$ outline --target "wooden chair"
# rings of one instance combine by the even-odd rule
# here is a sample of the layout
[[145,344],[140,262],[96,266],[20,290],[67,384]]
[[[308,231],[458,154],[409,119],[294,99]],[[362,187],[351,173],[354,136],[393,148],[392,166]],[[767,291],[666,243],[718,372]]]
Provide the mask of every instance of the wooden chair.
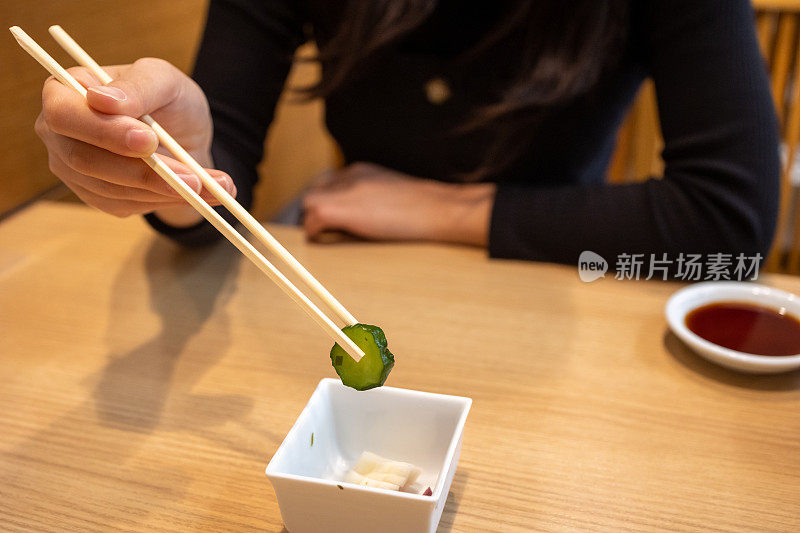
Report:
[[[792,173],[792,168],[800,163],[796,156],[800,135],[800,34],[800,0],[754,0],[756,32],[770,73],[772,90],[780,123],[784,157],[782,163],[779,217],[773,245],[766,262],[766,270],[800,274],[800,209],[798,205],[798,183],[794,183],[794,175],[800,176],[800,166]],[[617,147],[609,168],[609,182],[620,183],[640,181],[662,173],[664,164],[659,154],[663,148],[655,100],[655,91],[652,82],[648,81],[641,90],[618,135]]]
[[800,134],[800,49],[800,35],[797,30],[800,25],[800,1],[774,1],[761,3],[766,5],[757,10],[756,23],[758,38],[771,74],[772,91],[780,123],[784,156],[781,177],[781,195],[778,224],[772,249],[767,261],[767,269],[775,271],[782,271],[796,274],[800,273],[800,217],[798,213],[798,199],[794,168]]

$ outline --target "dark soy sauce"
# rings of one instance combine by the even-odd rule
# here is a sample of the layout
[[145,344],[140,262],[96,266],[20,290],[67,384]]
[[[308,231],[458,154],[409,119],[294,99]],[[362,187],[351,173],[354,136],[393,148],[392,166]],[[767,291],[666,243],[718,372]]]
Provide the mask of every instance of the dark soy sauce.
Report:
[[686,317],[686,325],[695,334],[715,344],[738,351],[757,355],[782,356],[800,354],[800,321],[788,313],[750,303],[733,301],[712,303],[693,310]]

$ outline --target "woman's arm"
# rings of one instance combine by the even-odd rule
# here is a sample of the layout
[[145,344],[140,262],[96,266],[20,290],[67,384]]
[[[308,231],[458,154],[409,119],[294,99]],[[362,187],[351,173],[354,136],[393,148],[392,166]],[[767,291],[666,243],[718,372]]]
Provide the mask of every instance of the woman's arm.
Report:
[[491,256],[575,263],[582,250],[594,250],[612,263],[620,253],[767,253],[773,234],[779,194],[779,164],[777,126],[767,78],[753,30],[752,8],[748,0],[666,0],[642,3],[644,27],[636,29],[649,40],[648,58],[655,83],[665,148],[663,154],[666,165],[663,178],[635,184],[561,188],[545,190],[500,184],[495,197],[489,239]]
[[[291,64],[293,53],[304,40],[302,25],[303,17],[295,0],[211,0],[204,34],[195,65],[193,77],[203,90],[208,100],[214,127],[211,151],[215,168],[226,171],[233,179],[237,190],[237,200],[248,209],[251,205],[253,188],[258,180],[256,168],[262,157],[264,139]],[[174,209],[169,212],[151,214],[145,217],[153,227],[182,244],[198,245],[213,241],[219,236],[215,229],[205,221],[192,224],[195,213],[176,213]],[[231,215],[224,209],[221,214],[232,221]]]

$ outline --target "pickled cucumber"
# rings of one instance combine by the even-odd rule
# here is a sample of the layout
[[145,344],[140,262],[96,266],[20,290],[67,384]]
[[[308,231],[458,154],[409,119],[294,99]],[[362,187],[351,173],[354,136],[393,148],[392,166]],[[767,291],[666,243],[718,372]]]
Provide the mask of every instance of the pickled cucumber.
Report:
[[387,378],[394,364],[394,356],[388,349],[385,335],[381,328],[373,325],[357,324],[349,326],[345,326],[342,330],[365,354],[358,363],[337,343],[332,347],[330,354],[332,364],[344,385],[360,391],[371,389],[383,385]]

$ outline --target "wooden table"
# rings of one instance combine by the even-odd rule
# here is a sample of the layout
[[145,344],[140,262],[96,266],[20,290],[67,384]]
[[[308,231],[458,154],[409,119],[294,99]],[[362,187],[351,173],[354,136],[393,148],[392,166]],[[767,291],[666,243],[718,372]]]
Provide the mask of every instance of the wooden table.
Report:
[[[731,373],[693,356],[666,329],[662,308],[678,283],[602,281],[581,284],[573,267],[488,260],[478,251],[458,247],[353,243],[334,246],[306,245],[297,229],[275,227],[275,233],[362,321],[382,324],[397,359],[390,385],[473,397],[461,459],[439,531],[575,531],[579,530],[800,531],[800,373],[760,378]],[[322,376],[334,376],[327,354],[331,343],[295,305],[227,243],[200,251],[181,250],[157,237],[138,219],[117,220],[80,206],[39,204],[0,224],[0,530],[281,531],[282,525],[275,495],[262,471]],[[800,280],[770,276],[766,282],[800,292]]]

